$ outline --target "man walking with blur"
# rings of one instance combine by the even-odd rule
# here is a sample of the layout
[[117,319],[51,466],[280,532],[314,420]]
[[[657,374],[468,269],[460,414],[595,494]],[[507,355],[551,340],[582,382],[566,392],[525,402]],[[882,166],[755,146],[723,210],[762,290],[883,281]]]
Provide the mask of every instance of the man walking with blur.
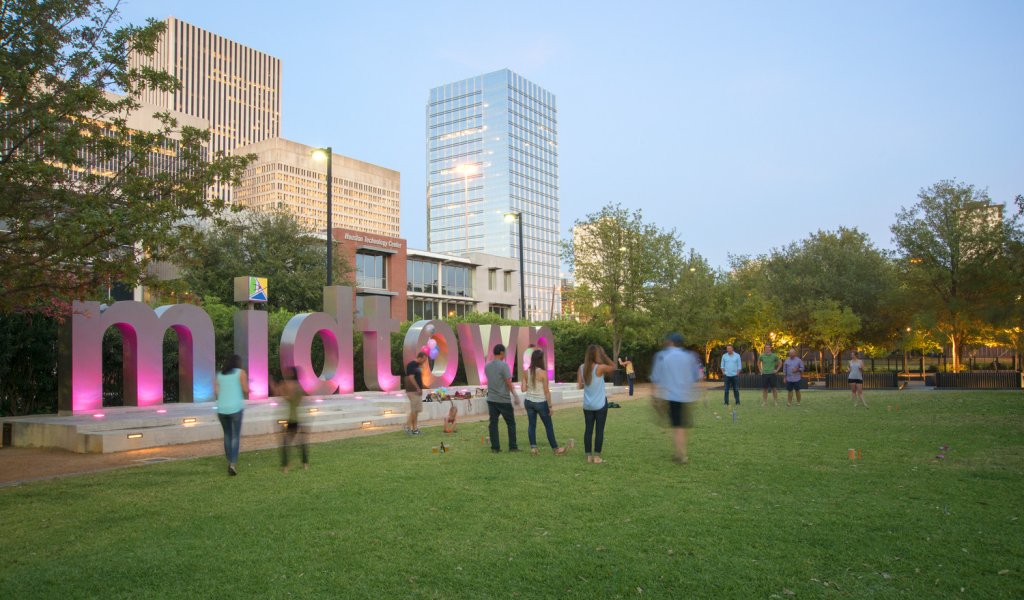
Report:
[[666,339],[666,346],[655,358],[651,379],[656,387],[656,397],[667,405],[669,420],[673,430],[675,450],[674,460],[681,464],[688,464],[687,430],[693,426],[692,409],[694,385],[700,378],[700,367],[699,362],[694,354],[683,349],[683,339],[679,333],[672,333]]
[[733,345],[729,344],[726,348],[726,353],[723,354],[720,365],[722,370],[725,383],[724,405],[729,406],[729,392],[730,386],[732,387],[735,403],[738,407],[740,401],[738,387],[738,376],[742,368],[742,363],[740,355],[734,351]]

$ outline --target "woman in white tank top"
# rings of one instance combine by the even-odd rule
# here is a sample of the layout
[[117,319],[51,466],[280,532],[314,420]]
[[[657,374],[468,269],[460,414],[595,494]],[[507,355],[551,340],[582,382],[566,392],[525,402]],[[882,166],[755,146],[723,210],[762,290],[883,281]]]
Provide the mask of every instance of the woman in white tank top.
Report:
[[549,381],[545,366],[543,350],[535,349],[530,357],[530,367],[524,375],[521,388],[525,395],[525,405],[528,416],[528,435],[532,454],[536,456],[539,452],[536,437],[536,423],[539,416],[545,427],[548,441],[556,456],[566,453],[566,448],[558,446],[555,436],[551,416],[552,407]]

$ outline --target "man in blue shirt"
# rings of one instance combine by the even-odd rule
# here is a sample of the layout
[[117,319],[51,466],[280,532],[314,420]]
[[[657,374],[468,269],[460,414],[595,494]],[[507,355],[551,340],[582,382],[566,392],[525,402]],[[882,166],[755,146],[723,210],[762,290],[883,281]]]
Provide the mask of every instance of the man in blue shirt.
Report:
[[721,368],[723,373],[725,385],[724,405],[729,406],[729,392],[730,386],[732,387],[736,406],[740,404],[738,388],[738,375],[742,368],[742,363],[740,355],[734,351],[733,345],[729,344],[726,348],[726,353],[722,355],[721,364]]
[[682,464],[688,463],[687,444],[687,429],[693,426],[691,406],[693,399],[694,383],[698,381],[700,376],[699,362],[693,353],[682,349],[683,339],[679,333],[672,333],[666,339],[666,347],[655,356],[651,380],[656,386],[656,397],[667,405],[671,425],[674,429],[675,461]]

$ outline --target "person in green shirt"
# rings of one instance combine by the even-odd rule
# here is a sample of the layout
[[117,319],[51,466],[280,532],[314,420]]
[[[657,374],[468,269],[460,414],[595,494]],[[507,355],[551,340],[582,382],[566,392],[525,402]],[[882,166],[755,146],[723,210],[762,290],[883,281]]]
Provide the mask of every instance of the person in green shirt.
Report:
[[775,354],[770,344],[766,344],[763,352],[759,358],[759,370],[762,375],[762,384],[763,390],[761,406],[767,406],[767,397],[769,389],[772,393],[774,406],[778,407],[778,401],[776,381],[776,375],[782,366],[782,362],[777,354]]

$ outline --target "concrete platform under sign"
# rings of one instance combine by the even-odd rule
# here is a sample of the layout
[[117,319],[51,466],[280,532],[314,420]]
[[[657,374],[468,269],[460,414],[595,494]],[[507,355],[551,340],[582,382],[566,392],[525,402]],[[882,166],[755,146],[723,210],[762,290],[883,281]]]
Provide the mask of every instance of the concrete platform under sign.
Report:
[[[164,404],[142,408],[134,407],[114,407],[67,416],[47,415],[1,418],[0,422],[9,432],[11,445],[15,447],[60,448],[79,453],[109,453],[220,439],[223,435],[213,402],[190,404]],[[353,394],[307,398],[301,410],[300,420],[313,433],[403,425],[409,405],[404,392],[394,392],[364,392]],[[247,403],[242,428],[242,436],[264,435],[280,431],[286,410],[282,399],[272,398],[267,400]],[[468,390],[475,395],[471,400],[454,400],[460,415],[487,414],[486,398],[476,396],[476,388],[452,387],[455,391]],[[582,390],[577,390],[575,384],[565,383],[552,385],[552,401],[556,405],[582,402]],[[449,409],[448,403],[424,402],[420,421],[442,419]],[[609,399],[625,394],[626,388],[606,385]]]

